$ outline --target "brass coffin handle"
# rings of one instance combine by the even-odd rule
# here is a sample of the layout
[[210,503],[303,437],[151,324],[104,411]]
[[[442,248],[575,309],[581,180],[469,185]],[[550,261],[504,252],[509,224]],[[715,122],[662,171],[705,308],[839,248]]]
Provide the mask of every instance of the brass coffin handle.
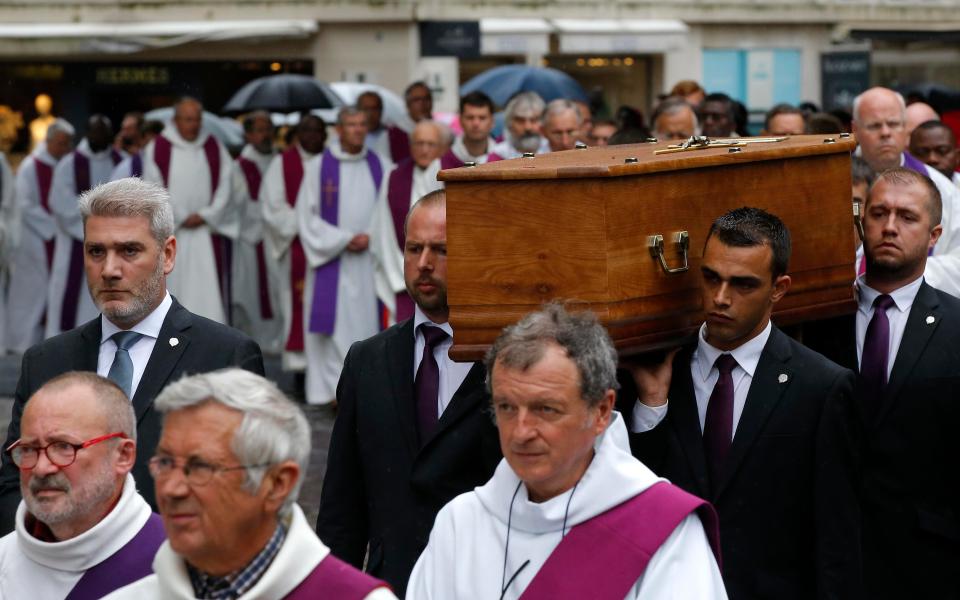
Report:
[[656,234],[647,237],[647,245],[652,257],[659,260],[661,266],[665,273],[672,274],[685,272],[689,270],[688,258],[689,236],[687,231],[675,232],[672,236],[672,242],[683,256],[683,263],[680,267],[670,268],[667,263],[664,254],[664,237],[660,234]]

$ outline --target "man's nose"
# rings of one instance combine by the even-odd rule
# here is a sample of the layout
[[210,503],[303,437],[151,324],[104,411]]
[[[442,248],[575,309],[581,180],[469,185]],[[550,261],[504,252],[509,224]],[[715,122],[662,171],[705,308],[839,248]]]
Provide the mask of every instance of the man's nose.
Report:
[[729,295],[729,285],[725,282],[718,285],[714,294],[713,301],[716,306],[727,306],[730,304]]

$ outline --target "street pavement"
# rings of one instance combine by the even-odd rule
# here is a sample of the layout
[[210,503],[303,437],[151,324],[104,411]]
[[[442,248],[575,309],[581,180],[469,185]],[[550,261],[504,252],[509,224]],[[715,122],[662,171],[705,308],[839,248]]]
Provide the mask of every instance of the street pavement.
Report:
[[[308,522],[312,524],[316,522],[331,430],[335,415],[331,408],[307,405],[302,403],[297,404],[303,409],[311,426],[311,457],[305,481],[300,493],[299,502],[307,516]],[[5,433],[9,422],[20,365],[20,357],[9,355],[0,357],[0,431]],[[277,382],[281,389],[291,397],[294,393],[294,382],[292,377],[282,372],[279,358],[265,357],[265,366],[267,377]]]

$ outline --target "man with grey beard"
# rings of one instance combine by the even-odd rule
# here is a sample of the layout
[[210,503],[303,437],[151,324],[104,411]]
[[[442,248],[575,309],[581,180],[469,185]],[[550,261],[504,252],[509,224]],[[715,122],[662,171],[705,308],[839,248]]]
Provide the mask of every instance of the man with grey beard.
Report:
[[524,152],[545,153],[550,151],[550,146],[548,140],[542,136],[542,125],[541,120],[546,107],[542,98],[534,92],[523,92],[513,97],[508,103],[505,110],[505,118],[506,128],[503,141],[494,146],[493,153],[500,159],[510,159],[520,157]]
[[0,598],[99,598],[152,572],[152,559],[165,537],[161,520],[138,493],[130,472],[135,462],[137,433],[134,411],[126,396],[114,382],[89,372],[70,372],[50,380],[31,397],[21,420],[21,436],[6,452],[20,471],[20,483],[23,499],[18,508],[15,531],[0,539]]
[[[177,255],[173,215],[168,192],[160,186],[134,178],[127,178],[97,186],[82,196],[79,203],[84,226],[84,267],[90,294],[101,315],[81,326],[32,347],[24,355],[5,448],[20,438],[22,414],[28,400],[43,383],[67,371],[93,371],[114,381],[131,400],[137,423],[137,459],[131,471],[142,496],[154,507],[154,488],[147,461],[153,454],[161,431],[161,417],[153,410],[153,400],[166,384],[188,373],[203,373],[234,365],[263,375],[262,355],[258,345],[242,333],[189,312],[167,292],[167,276],[173,271]],[[0,534],[13,530],[15,512],[20,495],[18,470],[8,453],[3,455],[0,471]]]

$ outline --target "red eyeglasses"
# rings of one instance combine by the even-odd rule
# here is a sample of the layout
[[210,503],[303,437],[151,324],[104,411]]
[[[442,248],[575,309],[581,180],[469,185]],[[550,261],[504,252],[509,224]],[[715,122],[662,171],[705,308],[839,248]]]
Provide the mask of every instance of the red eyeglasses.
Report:
[[128,439],[125,433],[119,432],[114,432],[84,442],[80,444],[74,444],[64,441],[54,441],[42,447],[21,445],[22,440],[18,440],[5,450],[17,467],[24,470],[28,470],[35,467],[39,459],[40,451],[44,452],[51,463],[62,468],[70,466],[75,462],[78,451],[108,440],[116,438]]

